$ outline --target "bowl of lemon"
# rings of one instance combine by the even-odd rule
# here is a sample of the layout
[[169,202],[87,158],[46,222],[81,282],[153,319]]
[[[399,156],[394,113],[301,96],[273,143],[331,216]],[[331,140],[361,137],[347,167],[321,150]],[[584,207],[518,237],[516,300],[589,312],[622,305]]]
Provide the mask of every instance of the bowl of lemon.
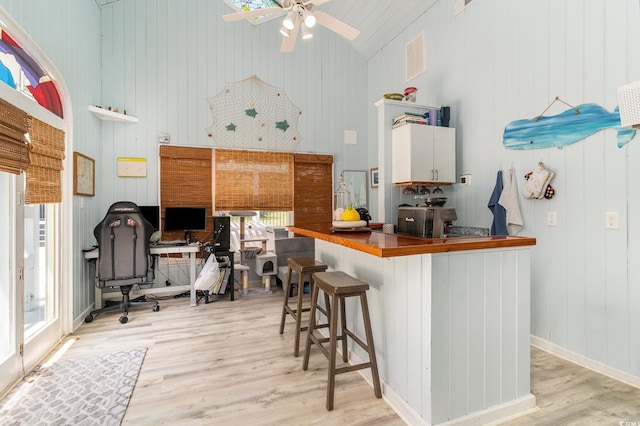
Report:
[[344,232],[365,231],[370,230],[366,221],[360,219],[360,215],[356,209],[355,210],[351,204],[345,209],[338,208],[334,213],[334,219],[332,223],[332,231]]

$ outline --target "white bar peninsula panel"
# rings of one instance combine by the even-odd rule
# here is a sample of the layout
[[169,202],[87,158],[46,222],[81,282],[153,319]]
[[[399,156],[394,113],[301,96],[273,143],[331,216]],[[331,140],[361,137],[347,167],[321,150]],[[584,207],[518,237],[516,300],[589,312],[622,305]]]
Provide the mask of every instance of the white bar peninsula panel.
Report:
[[[316,238],[316,258],[334,270],[341,270],[370,284],[368,300],[384,397],[409,424],[480,424],[519,414],[526,414],[535,408],[535,398],[530,392],[530,286],[531,250],[536,239],[526,238],[501,237],[505,244],[520,244],[515,246],[463,249],[465,241],[475,247],[483,241],[491,245],[500,239],[495,237],[438,240],[396,236],[398,247],[411,251],[416,249],[407,238],[432,248],[435,253],[396,255],[391,249],[390,234],[334,234],[291,227],[291,232]],[[358,304],[347,304],[347,319],[358,335],[364,333]],[[351,345],[351,356],[366,359],[366,354],[356,345]],[[368,253],[377,251],[386,245],[388,257]],[[370,251],[362,245],[372,246]],[[449,245],[444,252],[442,245]]]

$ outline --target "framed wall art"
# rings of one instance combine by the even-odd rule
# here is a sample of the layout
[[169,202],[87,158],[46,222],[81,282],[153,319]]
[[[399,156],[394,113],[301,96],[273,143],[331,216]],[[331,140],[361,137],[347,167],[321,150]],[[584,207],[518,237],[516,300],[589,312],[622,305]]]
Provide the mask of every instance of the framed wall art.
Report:
[[379,185],[379,179],[378,168],[376,167],[377,168],[372,168],[370,171],[370,180],[371,188],[377,188]]
[[92,159],[77,152],[73,152],[73,156],[74,176],[73,185],[74,195],[95,196],[95,161]]
[[342,174],[346,188],[349,193],[349,201],[353,206],[354,208],[367,207],[367,173],[365,169],[364,171],[358,170],[343,170]]

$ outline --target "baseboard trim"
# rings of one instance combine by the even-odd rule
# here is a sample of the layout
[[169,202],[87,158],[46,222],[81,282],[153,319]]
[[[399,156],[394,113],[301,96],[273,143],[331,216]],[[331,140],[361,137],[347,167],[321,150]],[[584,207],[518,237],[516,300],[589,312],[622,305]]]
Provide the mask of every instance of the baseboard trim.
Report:
[[[431,424],[426,420],[417,412],[397,393],[381,378],[382,397],[403,421],[409,425],[422,426],[428,426]],[[357,364],[365,362],[353,351],[349,349],[348,354],[349,364]],[[373,389],[373,383],[370,369],[366,369],[362,370],[357,371]],[[325,329],[320,332],[325,334]]]
[[628,373],[569,350],[547,340],[531,335],[530,340],[531,344],[536,347],[568,361],[586,368],[603,375],[637,388],[640,388],[640,377]]
[[92,304],[84,310],[80,315],[73,320],[73,332],[77,331],[77,330],[84,322],[85,317],[90,314],[90,313],[94,308],[94,304]]
[[493,406],[483,410],[442,423],[438,423],[438,426],[466,426],[489,425],[497,425],[509,420],[515,419],[535,412],[539,410],[536,405],[536,398],[531,393],[517,399]]
[[[466,426],[489,425],[496,425],[508,420],[515,419],[535,412],[539,410],[536,405],[536,399],[534,395],[529,394],[520,398],[490,407],[486,409],[442,423],[438,423],[438,426]],[[410,406],[404,399],[381,379],[381,385],[383,394],[383,398],[396,413],[399,417],[409,425],[431,426],[431,423]],[[372,377],[370,370],[366,369],[358,372],[373,389]],[[352,364],[358,364],[364,361],[354,352],[349,350],[349,362]],[[427,413],[427,417],[431,417],[431,413]]]

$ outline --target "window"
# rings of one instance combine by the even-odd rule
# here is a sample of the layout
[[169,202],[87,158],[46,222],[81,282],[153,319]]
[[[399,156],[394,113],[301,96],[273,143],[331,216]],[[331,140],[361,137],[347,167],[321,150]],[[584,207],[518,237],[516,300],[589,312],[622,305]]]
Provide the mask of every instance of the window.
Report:
[[[209,208],[208,217],[219,212],[241,211],[256,211],[255,220],[263,224],[278,226],[291,225],[290,215],[293,211],[295,225],[326,223],[331,222],[333,175],[333,156],[320,154],[297,154],[286,152],[279,152],[198,148],[161,145],[160,150],[160,191],[161,216],[166,206],[200,206]],[[203,242],[213,232],[213,222],[208,220],[207,231],[193,237]],[[182,236],[167,234],[162,239],[178,239]]]
[[[224,1],[237,11],[250,11],[268,8],[277,7],[281,7],[282,0],[278,1],[270,0],[226,0]],[[279,16],[278,14],[271,14],[256,17],[248,20],[250,22],[255,25],[275,18]]]
[[19,92],[32,99],[45,108],[63,119],[62,104],[55,84],[50,75],[37,64],[7,32],[7,31],[0,26],[0,81],[19,91]]

